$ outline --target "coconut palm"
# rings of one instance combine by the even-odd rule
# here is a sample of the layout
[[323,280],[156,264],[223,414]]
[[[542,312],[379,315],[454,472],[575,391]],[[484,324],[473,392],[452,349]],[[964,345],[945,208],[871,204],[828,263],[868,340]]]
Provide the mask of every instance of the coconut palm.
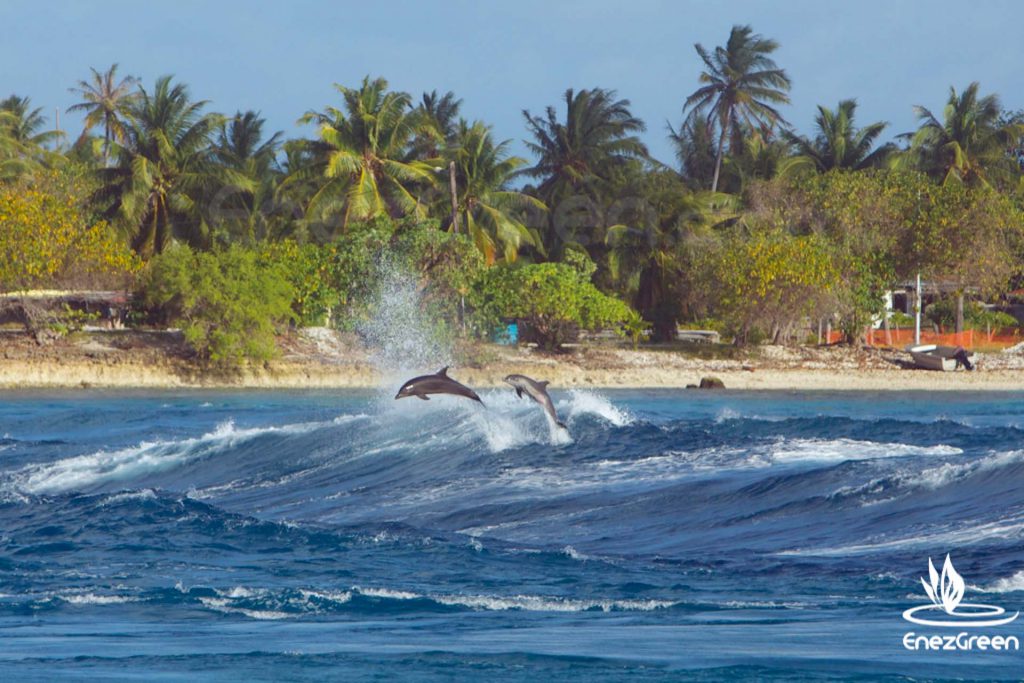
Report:
[[61,131],[51,130],[43,130],[47,119],[42,114],[42,108],[31,109],[31,98],[12,95],[0,102],[0,112],[6,113],[4,127],[8,136],[19,144],[40,147],[49,142],[58,140],[62,135]]
[[38,168],[42,150],[33,144],[22,142],[15,138],[13,130],[18,123],[18,118],[10,112],[0,110],[0,182],[13,180]]
[[325,218],[340,212],[342,227],[354,220],[364,220],[385,215],[398,216],[410,214],[424,215],[425,207],[417,200],[417,186],[434,182],[434,173],[428,165],[418,161],[403,161],[404,156],[415,129],[415,120],[410,111],[410,95],[400,92],[389,92],[386,79],[365,77],[359,89],[334,85],[342,96],[344,109],[329,107],[321,112],[310,111],[300,119],[300,123],[316,123],[319,127],[317,140],[307,141],[311,162],[290,178],[290,182],[304,182],[312,176],[319,176],[323,183],[310,200],[307,213],[314,218]]
[[889,143],[876,147],[875,143],[888,123],[876,122],[861,128],[855,126],[854,121],[857,104],[852,98],[840,101],[835,111],[819,105],[815,121],[817,132],[813,140],[784,131],[783,136],[794,146],[796,154],[785,164],[785,172],[793,172],[798,169],[811,168],[820,173],[835,169],[859,170],[883,165],[888,157],[895,151],[895,146]]
[[728,191],[741,192],[747,189],[751,182],[757,180],[769,180],[784,171],[792,152],[792,145],[786,140],[775,136],[769,131],[758,129],[747,132],[744,136],[742,149],[723,161],[723,173],[719,183]]
[[[132,103],[123,145],[115,145],[117,156],[114,166],[100,170],[102,185],[95,195],[97,200],[106,203],[109,217],[122,219],[133,234],[132,247],[141,255],[159,254],[174,237],[185,239],[198,247],[208,244],[208,226],[202,218],[197,201],[205,186],[224,183],[226,174],[211,162],[210,138],[224,119],[221,115],[202,112],[207,101],[191,101],[188,89],[183,83],[173,84],[170,75],[158,79],[152,92],[140,86],[138,99]],[[232,176],[229,181],[244,185],[244,179]]]
[[760,128],[766,131],[785,121],[774,105],[787,104],[790,81],[784,70],[780,69],[769,55],[778,48],[777,42],[752,33],[751,26],[733,26],[726,47],[717,47],[711,53],[699,43],[694,46],[706,67],[700,76],[700,82],[705,84],[688,97],[684,105],[684,112],[689,111],[688,118],[695,122],[702,121],[710,128],[717,131],[718,137],[715,171],[711,186],[712,192],[717,191],[725,144],[728,138],[731,152],[736,153],[742,148],[743,131]]
[[524,175],[541,181],[537,189],[538,194],[549,206],[590,186],[597,187],[607,183],[628,160],[647,158],[648,150],[635,134],[646,130],[643,122],[631,114],[629,100],[616,98],[615,91],[596,88],[577,92],[570,88],[564,94],[565,118],[561,121],[555,107],[548,106],[543,117],[523,112],[527,126],[533,138],[526,146],[538,157],[535,165],[523,171]]
[[82,97],[82,101],[68,108],[68,112],[85,112],[84,127],[78,142],[84,141],[91,130],[102,125],[104,133],[104,141],[102,150],[104,167],[109,164],[111,142],[124,142],[126,135],[126,121],[130,114],[130,108],[136,94],[133,90],[138,80],[130,76],[117,80],[118,64],[114,63],[105,73],[98,72],[95,68],[91,68],[91,81],[82,80],[68,91],[78,94]]
[[690,189],[696,189],[710,185],[715,172],[717,155],[713,134],[704,123],[690,120],[682,122],[678,130],[669,125],[669,139],[675,149],[675,154],[682,175]]
[[264,140],[263,129],[266,121],[252,110],[238,113],[229,120],[222,122],[211,149],[212,158],[218,165],[232,173],[232,177],[246,180],[241,185],[230,183],[221,187],[209,203],[210,221],[226,230],[232,238],[252,242],[268,236],[273,232],[272,222],[275,206],[274,198],[281,176],[276,157],[281,145],[282,132],[276,132]]
[[545,210],[545,206],[540,200],[509,188],[518,169],[527,163],[525,159],[508,155],[507,149],[511,141],[494,142],[490,127],[479,121],[470,124],[460,119],[452,135],[453,145],[449,150],[449,158],[455,162],[458,211],[462,222],[489,264],[494,263],[499,252],[507,262],[515,261],[523,244],[538,246],[534,236],[515,213],[527,209]]
[[910,139],[910,149],[903,161],[945,182],[957,181],[973,184],[988,185],[990,176],[1011,170],[1013,165],[1004,150],[1014,146],[1024,131],[1022,125],[1001,121],[1002,109],[997,95],[979,96],[979,82],[972,82],[959,96],[952,86],[941,120],[925,107],[916,106],[915,111],[921,123],[916,132],[901,135],[905,139]]
[[413,111],[416,131],[410,147],[408,159],[427,159],[439,157],[444,147],[452,142],[459,124],[459,111],[463,101],[455,97],[454,93],[450,91],[441,96],[435,90],[423,95],[421,101]]
[[689,191],[680,175],[669,169],[658,169],[646,174],[637,190],[645,198],[638,211],[628,217],[628,222],[610,226],[606,235],[609,269],[615,286],[628,295],[634,307],[645,319],[653,323],[653,336],[656,340],[667,341],[674,339],[677,321],[693,311],[686,311],[699,287],[698,263],[708,233],[713,227],[736,218],[738,202],[735,196],[718,193]]

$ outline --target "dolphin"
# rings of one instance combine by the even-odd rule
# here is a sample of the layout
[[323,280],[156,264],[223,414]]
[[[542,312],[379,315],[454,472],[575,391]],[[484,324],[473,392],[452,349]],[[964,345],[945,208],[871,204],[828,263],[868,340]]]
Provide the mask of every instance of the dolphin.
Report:
[[423,400],[429,400],[428,394],[446,394],[467,397],[484,405],[479,396],[471,389],[450,378],[447,374],[448,366],[446,366],[435,374],[414,377],[403,384],[395,397],[396,400],[407,397],[415,396]]
[[547,391],[548,381],[537,381],[520,374],[512,374],[505,377],[504,381],[515,388],[517,396],[521,399],[524,393],[541,406],[551,418],[555,424],[563,429],[567,429],[566,425],[559,420],[551,398]]

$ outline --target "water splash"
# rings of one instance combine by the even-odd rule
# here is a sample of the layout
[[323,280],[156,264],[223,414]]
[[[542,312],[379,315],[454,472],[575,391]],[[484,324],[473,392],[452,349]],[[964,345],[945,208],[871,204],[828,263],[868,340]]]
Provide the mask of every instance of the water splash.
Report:
[[617,427],[628,426],[634,422],[634,418],[625,410],[615,406],[604,395],[588,390],[571,390],[568,401],[559,401],[558,408],[560,412],[565,412],[571,420],[583,415],[595,415]]
[[399,266],[390,257],[383,257],[378,264],[375,278],[377,288],[369,303],[369,316],[357,328],[370,350],[371,361],[387,379],[411,371],[435,370],[452,363],[452,352],[445,322],[435,319],[424,305],[418,278],[406,269]]

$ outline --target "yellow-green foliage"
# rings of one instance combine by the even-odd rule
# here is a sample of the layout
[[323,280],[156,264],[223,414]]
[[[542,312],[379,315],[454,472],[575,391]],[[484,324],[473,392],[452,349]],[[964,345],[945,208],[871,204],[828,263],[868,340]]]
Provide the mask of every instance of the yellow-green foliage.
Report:
[[720,309],[732,322],[743,341],[752,330],[757,329],[778,336],[804,316],[814,313],[820,307],[836,284],[839,276],[825,240],[817,235],[795,236],[779,229],[763,229],[748,235],[735,235],[726,240],[716,255],[712,257]]
[[104,221],[88,222],[80,210],[80,199],[73,183],[69,184],[54,171],[32,179],[0,186],[0,289],[19,290],[87,283],[97,277],[134,274],[140,267],[140,262]]

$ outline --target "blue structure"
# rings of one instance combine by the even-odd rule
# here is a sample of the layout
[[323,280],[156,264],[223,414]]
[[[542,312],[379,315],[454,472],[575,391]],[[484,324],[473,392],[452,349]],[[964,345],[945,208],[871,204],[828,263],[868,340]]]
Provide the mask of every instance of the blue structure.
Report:
[[506,345],[516,345],[518,342],[518,323],[514,321],[506,323],[505,328],[500,328],[495,332],[494,341],[499,344]]

